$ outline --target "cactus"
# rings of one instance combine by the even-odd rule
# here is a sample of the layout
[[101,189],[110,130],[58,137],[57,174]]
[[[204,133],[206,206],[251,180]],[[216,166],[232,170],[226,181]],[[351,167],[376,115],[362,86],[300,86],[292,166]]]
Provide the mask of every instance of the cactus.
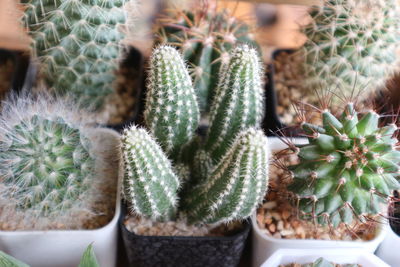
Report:
[[319,90],[321,88],[340,89],[346,97],[360,92],[367,97],[375,90],[380,89],[385,85],[385,81],[398,71],[398,59],[396,55],[397,44],[400,39],[400,23],[399,8],[395,0],[369,0],[365,1],[359,0],[324,0],[324,6],[311,8],[310,14],[313,20],[311,24],[304,27],[303,31],[308,38],[303,48],[299,52],[304,58],[305,89]]
[[95,252],[94,252],[92,244],[90,244],[86,249],[83,254],[79,264],[78,267],[98,267],[100,266],[96,258]]
[[198,99],[201,112],[207,112],[214,96],[218,81],[218,73],[220,72],[221,64],[228,63],[230,50],[239,44],[250,44],[255,47],[257,47],[249,32],[249,26],[233,17],[226,11],[217,12],[207,9],[207,7],[196,8],[192,11],[176,10],[170,12],[157,24],[157,43],[169,44],[179,47],[185,59],[189,61],[194,79],[194,86]]
[[269,152],[268,141],[262,131],[251,128],[241,133],[225,156],[213,170],[207,180],[194,187],[186,200],[186,210],[188,211],[189,221],[195,222],[201,220],[207,223],[226,222],[250,216],[255,209],[257,204],[261,202],[265,194],[267,187],[267,182],[269,159]]
[[12,257],[1,251],[0,252],[0,266],[9,267],[29,267],[28,265]]
[[250,48],[246,45],[236,48],[232,51],[231,58],[224,75],[221,79],[210,113],[210,124],[206,140],[206,150],[211,154],[212,158],[218,159],[224,155],[238,133],[243,130],[250,127],[259,127],[264,114],[263,99],[263,91],[261,79],[262,75],[262,70],[256,50]]
[[[263,133],[257,129],[262,115],[263,100],[261,86],[261,69],[255,50],[246,46],[235,48],[230,58],[232,62],[220,78],[221,88],[217,89],[216,103],[213,107],[213,124],[206,138],[194,134],[198,124],[199,115],[196,96],[181,57],[175,49],[168,46],[161,46],[154,51],[151,62],[149,89],[146,103],[145,120],[150,133],[133,125],[124,131],[123,148],[125,167],[125,178],[124,185],[125,197],[134,211],[140,215],[163,221],[176,218],[179,212],[187,217],[189,223],[219,223],[248,217],[262,199],[267,188],[269,150],[267,140]],[[207,148],[206,143],[212,148],[218,148],[220,154],[213,155]],[[227,111],[233,120],[228,122],[223,118]],[[181,137],[168,133],[182,131]],[[214,138],[217,134],[222,135],[224,139]],[[213,142],[221,142],[215,147]]]
[[167,153],[175,157],[179,155],[181,146],[187,143],[192,137],[199,123],[199,111],[198,106],[189,75],[186,67],[178,52],[173,47],[163,46],[155,49],[151,59],[147,98],[146,99],[145,121],[150,131],[157,139]]
[[[24,214],[25,219],[31,218],[33,224],[40,218],[49,218],[50,223],[73,213],[93,211],[93,204],[97,199],[92,190],[103,177],[95,171],[95,164],[98,157],[91,152],[94,146],[90,136],[92,130],[76,119],[77,113],[67,108],[67,104],[55,101],[51,102],[48,98],[40,97],[36,100],[31,100],[22,96],[17,99],[5,101],[0,119],[0,203],[3,207],[12,205],[16,211]],[[77,220],[75,225],[85,222]]]
[[322,125],[318,126],[303,121],[302,127],[309,137],[309,145],[299,145],[293,150],[298,153],[299,164],[289,167],[293,180],[288,189],[294,194],[301,212],[305,218],[317,219],[320,224],[331,224],[336,227],[341,223],[351,223],[355,218],[364,221],[367,216],[379,214],[379,205],[386,202],[391,194],[391,189],[400,189],[399,174],[400,153],[397,149],[398,140],[393,135],[397,128],[394,124],[382,127],[378,126],[379,115],[371,110],[361,116],[352,103],[348,103],[345,107],[342,115],[337,118],[327,109],[321,111]]
[[125,167],[125,181],[124,185],[125,197],[129,202],[133,204],[134,212],[140,215],[150,217],[154,219],[169,219],[174,213],[177,203],[177,191],[181,182],[174,173],[171,165],[161,148],[144,129],[137,128],[133,125],[130,129],[124,131],[123,142],[123,148]]
[[39,58],[46,83],[58,94],[67,95],[79,103],[81,107],[97,110],[102,108],[107,96],[114,92],[113,88],[120,50],[120,43],[124,35],[118,29],[118,25],[125,23],[125,14],[123,7],[125,0],[108,1],[42,0],[22,0],[25,10],[25,22],[34,41],[32,45],[33,53]]

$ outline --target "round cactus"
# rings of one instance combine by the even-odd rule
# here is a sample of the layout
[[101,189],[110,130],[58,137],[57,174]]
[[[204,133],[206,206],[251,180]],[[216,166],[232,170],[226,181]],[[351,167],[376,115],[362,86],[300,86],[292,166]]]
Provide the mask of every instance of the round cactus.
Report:
[[400,153],[397,149],[398,140],[393,135],[397,128],[394,124],[383,127],[378,126],[379,115],[375,111],[370,111],[361,116],[355,109],[353,103],[347,104],[341,117],[337,118],[327,110],[320,111],[323,122],[322,127],[303,122],[302,127],[309,137],[309,145],[298,145],[294,150],[298,153],[299,164],[289,167],[293,180],[288,189],[293,193],[303,215],[307,217],[316,219],[323,224],[329,223],[335,226],[342,222],[349,223],[356,219],[365,219],[367,215],[375,215],[380,213],[379,204],[387,201],[388,197],[392,194],[391,190],[400,188],[399,175]]
[[386,80],[398,70],[398,59],[396,51],[400,37],[400,18],[399,7],[396,0],[324,0],[324,6],[312,8],[310,12],[313,22],[302,29],[308,38],[307,42],[299,52],[304,57],[305,89],[310,90],[320,90],[320,88],[329,88],[333,90],[339,89],[348,97],[354,90],[357,95],[361,90],[363,95],[368,96],[374,91],[383,87]]
[[[45,100],[41,99],[33,101],[23,98],[17,100],[5,102],[0,120],[0,198],[3,205],[14,205],[15,209],[24,213],[27,218],[33,217],[33,221],[37,217],[57,218],[79,210],[86,211],[93,210],[93,202],[95,198],[91,192],[97,183],[95,179],[96,174],[95,169],[96,157],[91,153],[92,145],[89,135],[89,129],[73,118],[78,114],[73,113],[61,103],[49,103]],[[102,177],[96,177],[99,181]]]
[[47,0],[23,0],[25,11],[25,22],[33,39],[33,53],[38,56],[46,82],[57,94],[68,95],[79,103],[82,107],[96,109],[102,108],[106,98],[113,92],[113,84],[115,80],[115,72],[118,66],[119,48],[123,35],[118,29],[118,24],[125,24],[125,13],[123,7],[125,0],[105,1]]
[[183,11],[181,10],[170,12],[167,17],[160,20],[157,30],[157,43],[163,43],[172,45],[180,48],[184,57],[189,63],[192,70],[193,81],[199,104],[200,109],[203,113],[208,111],[215,93],[214,91],[217,86],[221,65],[229,62],[229,51],[239,44],[250,44],[255,47],[257,46],[250,33],[249,26],[233,17],[226,11],[217,12],[195,7],[194,11]]

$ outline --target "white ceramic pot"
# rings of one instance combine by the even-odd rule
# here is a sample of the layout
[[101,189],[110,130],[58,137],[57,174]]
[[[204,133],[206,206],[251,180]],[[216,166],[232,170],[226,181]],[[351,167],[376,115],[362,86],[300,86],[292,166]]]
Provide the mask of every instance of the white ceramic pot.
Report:
[[386,236],[382,243],[379,247],[376,253],[376,255],[387,263],[391,266],[399,266],[400,264],[400,255],[399,251],[400,247],[400,236],[395,233],[392,229],[391,227],[388,227],[387,235]]
[[[309,249],[332,248],[358,248],[363,249],[368,252],[372,253],[376,250],[378,246],[383,240],[386,234],[387,225],[382,225],[377,235],[373,240],[361,242],[353,241],[310,240],[282,239],[273,238],[272,236],[264,234],[259,227],[256,218],[256,212],[252,216],[252,258],[253,266],[259,266],[278,249],[298,249],[305,248]],[[269,138],[271,149],[273,151],[279,151],[288,147],[280,140],[276,138]],[[297,144],[307,143],[307,139],[296,139],[292,141]]]
[[115,131],[108,129],[98,129],[95,133],[94,137],[97,142],[101,142],[101,149],[107,158],[114,160],[113,166],[115,169],[114,175],[118,181],[117,197],[114,217],[107,225],[99,229],[89,230],[60,230],[38,231],[0,231],[0,250],[28,264],[32,267],[77,267],[81,257],[85,249],[89,244],[93,244],[93,247],[100,265],[106,267],[115,267],[116,261],[118,230],[118,221],[120,214],[120,193],[122,173],[120,154],[118,151],[120,144],[120,135]]
[[285,265],[286,264],[294,263],[305,264],[313,262],[321,257],[329,261],[340,264],[358,264],[364,267],[391,267],[385,263],[374,255],[365,251],[361,249],[345,249],[339,248],[337,249],[280,249],[273,254],[268,260],[261,265],[261,267],[277,267],[281,264]]

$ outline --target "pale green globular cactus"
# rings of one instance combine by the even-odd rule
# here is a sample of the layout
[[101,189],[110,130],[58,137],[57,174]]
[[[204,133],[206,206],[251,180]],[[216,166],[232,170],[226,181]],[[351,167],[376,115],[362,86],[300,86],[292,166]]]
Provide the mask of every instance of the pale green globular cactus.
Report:
[[265,194],[268,183],[268,176],[269,154],[270,152],[267,139],[261,130],[256,130],[251,128],[240,133],[234,144],[230,148],[224,157],[212,171],[207,180],[203,181],[192,189],[185,200],[185,208],[188,214],[189,220],[193,222],[202,221],[207,223],[224,222],[228,222],[250,216],[257,206],[256,204],[261,202]]
[[250,127],[260,127],[264,112],[264,104],[263,97],[264,91],[261,78],[263,74],[263,70],[256,50],[245,45],[235,48],[231,53],[231,58],[224,73],[220,74],[220,82],[211,108],[209,129],[207,133],[205,149],[211,154],[213,159],[218,159],[224,155],[239,132]]
[[148,84],[148,90],[146,98],[146,109],[144,113],[145,121],[150,131],[157,139],[161,144],[164,150],[173,157],[177,157],[182,146],[186,144],[193,136],[199,122],[199,108],[188,71],[180,55],[176,49],[168,46],[161,46],[153,52],[150,64],[151,65]]
[[53,89],[58,95],[68,96],[79,103],[81,107],[97,110],[102,108],[108,96],[114,92],[114,85],[120,52],[121,41],[123,36],[118,27],[125,22],[125,12],[122,8],[126,0],[90,0],[86,1],[66,0],[22,0],[25,11],[25,23],[33,40],[33,52],[39,59],[40,67],[47,85]]
[[400,17],[399,6],[396,0],[324,0],[322,6],[310,8],[312,23],[304,27],[303,31],[308,39],[303,47],[299,52],[304,58],[304,88],[308,90],[308,94],[313,94],[313,90],[321,90],[321,88],[328,88],[332,91],[340,90],[338,94],[346,97],[359,94],[364,97],[369,97],[371,93],[383,88],[387,80],[398,71],[399,62],[397,54],[397,49],[400,38]]
[[202,113],[207,113],[213,100],[219,79],[218,75],[222,66],[229,61],[229,54],[232,49],[240,44],[249,44],[257,48],[257,43],[253,40],[250,27],[245,23],[232,16],[225,10],[218,12],[207,7],[203,7],[199,4],[202,7],[196,7],[192,10],[175,10],[168,12],[164,19],[162,17],[157,25],[157,43],[168,44],[174,46],[179,47],[186,61],[188,61],[191,68],[191,74],[193,78],[195,91],[198,99],[200,109]]
[[371,110],[362,115],[357,111],[352,103],[348,103],[344,109],[341,117],[337,118],[328,110],[322,110],[321,115],[323,123],[319,126],[303,122],[302,127],[309,137],[309,145],[299,145],[293,150],[298,154],[299,163],[289,168],[293,181],[288,188],[294,196],[302,215],[306,218],[316,219],[320,224],[329,224],[337,227],[341,222],[351,224],[355,219],[365,221],[369,215],[380,215],[380,203],[386,203],[392,194],[392,190],[400,188],[399,177],[400,152],[398,150],[398,141],[393,135],[398,128],[393,124],[382,127],[378,126],[379,115]]
[[174,174],[171,163],[165,155],[161,148],[144,129],[138,128],[134,126],[124,131],[123,140],[123,154],[125,165],[124,196],[133,206],[134,212],[140,215],[153,218],[154,219],[167,220],[174,216],[177,204],[177,194],[180,184],[178,177]]
[[[161,46],[154,50],[150,66],[149,89],[146,103],[145,120],[150,133],[135,126],[125,130],[123,141],[123,151],[125,162],[125,179],[124,184],[125,198],[137,214],[159,220],[174,219],[173,212],[178,218],[179,212],[187,218],[189,223],[219,223],[242,219],[250,215],[261,201],[267,189],[269,150],[267,139],[259,128],[263,110],[263,101],[261,85],[261,67],[255,50],[245,46],[235,48],[231,53],[231,62],[225,73],[221,74],[213,109],[212,125],[206,137],[194,134],[198,127],[199,111],[195,93],[181,56],[175,49],[168,46]],[[207,144],[213,149],[218,148],[219,154],[214,154],[208,149]],[[233,120],[229,121],[224,120],[227,111]],[[224,139],[215,138],[216,135],[222,135]],[[214,146],[212,142],[221,142]]]
[[[17,99],[5,101],[0,119],[0,206],[14,208],[16,213],[24,213],[24,220],[29,221],[27,228],[31,224],[40,224],[36,220],[48,218],[49,223],[61,220],[70,214],[82,211],[85,215],[93,209],[93,204],[97,198],[93,191],[97,184],[102,178],[95,170],[95,164],[97,157],[92,151],[94,145],[91,141],[91,128],[86,127],[84,123],[75,118],[79,115],[68,108],[63,103],[39,97],[35,101],[21,96]],[[13,220],[5,211],[0,216],[1,220]],[[76,219],[76,227],[80,227],[84,222]]]
[[30,266],[26,264],[5,253],[1,251],[0,252],[0,266],[7,267],[28,267]]

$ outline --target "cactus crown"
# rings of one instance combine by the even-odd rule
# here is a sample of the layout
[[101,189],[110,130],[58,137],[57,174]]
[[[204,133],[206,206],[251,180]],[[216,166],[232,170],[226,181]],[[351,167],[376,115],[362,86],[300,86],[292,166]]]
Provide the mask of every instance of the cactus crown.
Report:
[[254,47],[258,46],[251,36],[249,26],[233,17],[225,10],[218,12],[206,7],[201,6],[195,7],[193,11],[181,10],[170,11],[166,16],[160,19],[156,29],[157,33],[157,43],[166,44],[179,47],[184,57],[184,59],[188,61],[191,68],[191,76],[193,77],[195,90],[199,103],[199,107],[202,112],[208,112],[217,87],[221,66],[229,62],[229,52],[235,47],[240,44],[250,44]]
[[[191,79],[181,55],[173,48],[168,46],[159,46],[154,52],[151,60],[145,116],[146,125],[150,133],[135,126],[125,130],[123,141],[123,152],[125,164],[125,173],[124,192],[125,198],[132,206],[132,210],[138,214],[160,220],[167,220],[175,218],[177,207],[185,215],[190,223],[210,223],[225,222],[249,216],[264,195],[267,185],[267,174],[269,151],[266,137],[259,129],[263,111],[263,101],[261,85],[261,67],[255,50],[245,46],[235,48],[230,55],[231,59],[225,72],[220,77],[221,81],[212,107],[213,113],[207,135],[203,136],[194,135],[199,123],[199,109]],[[227,111],[230,115],[224,120],[220,113],[226,115]],[[222,135],[222,139],[216,137]],[[218,153],[213,152],[218,149]]]
[[[82,211],[86,214],[92,210],[93,203],[97,199],[92,190],[96,187],[99,174],[95,170],[95,163],[97,158],[92,152],[94,144],[91,142],[90,131],[84,124],[76,119],[77,114],[66,108],[66,104],[49,100],[47,97],[39,97],[35,100],[29,100],[29,96],[6,101],[0,119],[0,178],[0,202],[3,207],[11,207],[18,213],[24,214],[26,220],[31,219],[33,224],[40,219],[58,221],[69,214]],[[2,212],[0,217],[7,216],[7,212]],[[77,226],[82,222],[76,222]]]
[[288,189],[293,193],[302,215],[308,218],[315,219],[322,224],[330,224],[335,227],[342,223],[350,223],[355,219],[363,221],[370,215],[376,215],[380,213],[379,204],[387,202],[393,192],[391,190],[400,188],[399,175],[400,152],[398,150],[398,141],[393,135],[398,128],[394,123],[380,128],[378,124],[380,116],[372,110],[360,115],[353,103],[347,103],[341,116],[336,117],[326,109],[320,112],[323,124],[319,126],[303,122],[302,127],[309,140],[309,144],[292,147],[299,157],[299,163],[289,168],[293,180]]
[[311,24],[304,27],[303,31],[308,38],[304,48],[299,51],[305,58],[304,67],[306,88],[316,89],[323,88],[329,88],[337,84],[346,96],[355,90],[362,91],[366,97],[371,92],[384,86],[385,81],[398,70],[398,59],[396,55],[397,44],[400,38],[400,23],[399,8],[395,0],[324,0],[324,6],[312,8],[310,14],[313,20]]
[[40,59],[43,74],[47,84],[59,95],[67,95],[79,103],[81,107],[96,109],[101,109],[106,99],[113,91],[113,85],[117,68],[119,53],[119,48],[123,35],[118,29],[118,25],[125,23],[125,14],[123,8],[125,0],[108,1],[100,0],[81,1],[69,0],[22,0],[25,7],[25,22],[33,39],[33,53]]

